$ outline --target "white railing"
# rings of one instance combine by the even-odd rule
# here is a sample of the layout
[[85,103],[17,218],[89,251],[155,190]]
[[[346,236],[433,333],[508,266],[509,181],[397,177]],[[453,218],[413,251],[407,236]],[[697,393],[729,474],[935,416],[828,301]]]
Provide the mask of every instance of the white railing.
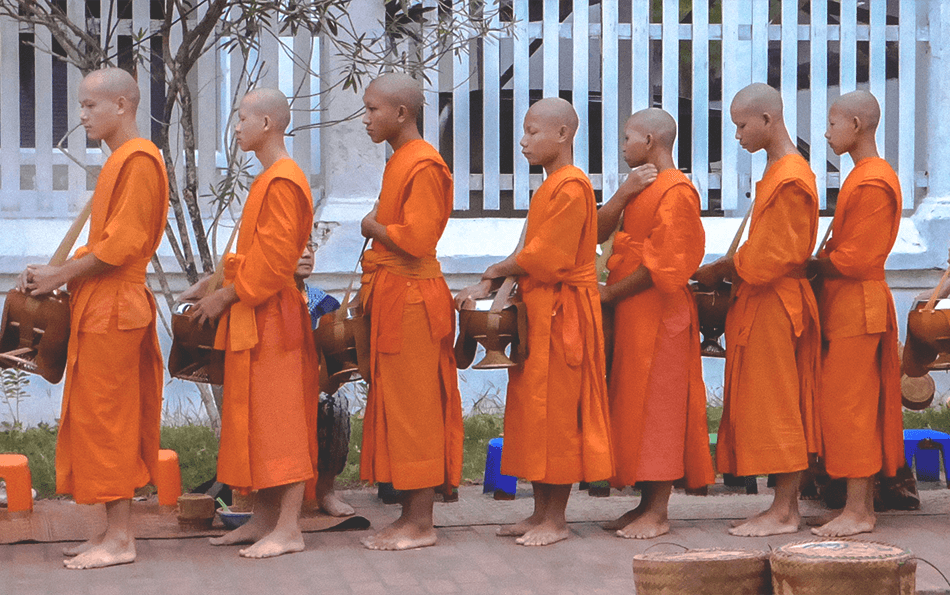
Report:
[[[782,89],[788,126],[807,147],[825,207],[826,189],[837,189],[850,161],[830,154],[823,137],[828,103],[840,93],[866,86],[880,99],[884,114],[877,136],[888,160],[898,168],[906,209],[914,209],[918,189],[926,188],[925,159],[915,154],[916,60],[928,37],[914,0],[812,0],[810,15],[800,14],[797,0],[724,0],[694,3],[671,0],[604,0],[592,6],[589,0],[574,0],[572,10],[561,19],[558,0],[508,0],[514,20],[510,32],[470,43],[470,52],[444,58],[426,86],[424,135],[441,149],[455,172],[455,206],[459,215],[503,216],[527,208],[530,193],[542,180],[519,155],[520,125],[532,99],[559,93],[572,97],[581,121],[576,143],[576,163],[590,171],[594,186],[608,196],[617,188],[625,167],[620,157],[619,140],[624,118],[633,111],[657,104],[679,117],[681,156],[709,211],[741,212],[764,165],[764,155],[750,156],[739,149],[727,108],[738,89],[753,81],[771,82]],[[39,46],[49,45],[49,33],[0,19],[0,161],[0,217],[65,217],[76,210],[91,187],[83,170],[55,149],[51,110],[66,110],[69,129],[77,123],[75,98],[80,76],[71,66],[65,81],[54,80],[54,57],[21,44],[20,34],[34,35]],[[219,51],[203,57],[195,77],[200,190],[204,193],[219,173],[231,100],[236,87],[231,54]],[[287,47],[306,58],[314,71],[320,70],[319,46],[304,31],[295,38],[268,39],[261,48],[264,84],[279,85],[288,95],[301,88],[302,99],[294,105],[293,128],[320,123],[317,101],[321,84],[286,56]],[[33,53],[34,142],[21,143],[20,64],[23,51]],[[307,172],[320,174],[320,131],[304,129],[291,139],[293,155]],[[149,0],[132,0],[132,18],[118,23],[121,36],[159,24],[149,20]],[[69,136],[67,147],[83,163],[100,166],[104,157],[98,149],[87,149],[81,129]],[[144,98],[150,95],[155,77],[139,76]],[[67,2],[69,13],[79,18],[83,2]],[[149,130],[148,112],[141,110],[140,125]],[[839,64],[836,78],[828,70],[829,58]],[[421,0],[434,7],[437,0]]]
[[[915,154],[916,60],[929,33],[918,25],[916,1],[841,0],[809,2],[811,14],[801,14],[796,0],[728,0],[711,3],[674,0],[603,0],[593,7],[588,0],[574,0],[570,15],[558,15],[558,1],[511,0],[514,23],[511,33],[480,42],[469,55],[481,57],[481,65],[468,56],[443,62],[432,83],[425,132],[431,143],[440,142],[434,88],[443,92],[442,122],[453,114],[452,138],[441,137],[440,149],[451,154],[456,183],[456,210],[489,214],[499,208],[498,196],[513,195],[510,209],[526,209],[530,190],[540,185],[541,175],[530,173],[523,158],[500,164],[498,155],[519,155],[520,124],[531,100],[560,93],[572,97],[581,121],[576,144],[576,163],[590,171],[594,185],[608,196],[617,188],[624,167],[619,153],[619,136],[628,113],[654,105],[678,116],[681,131],[687,124],[692,134],[680,136],[690,162],[687,169],[700,191],[704,208],[732,212],[743,210],[764,167],[765,155],[748,156],[738,145],[727,109],[735,93],[750,82],[767,82],[782,89],[787,125],[807,151],[821,191],[822,208],[826,206],[826,189],[837,189],[851,164],[828,151],[824,137],[827,107],[840,93],[867,87],[880,100],[884,113],[877,137],[887,159],[898,168],[906,209],[914,209],[917,190],[926,186],[925,168]],[[466,118],[453,115],[468,114],[474,89],[481,92],[483,130],[469,129]],[[500,144],[497,122],[514,127],[511,152]],[[839,63],[837,77],[829,77],[828,60]],[[721,157],[711,162],[709,139],[722,139],[711,151]],[[472,149],[480,150],[481,169],[469,167],[476,156]],[[502,87],[496,79],[506,71],[514,74]],[[600,136],[589,139],[590,125],[600,129]],[[709,202],[710,193],[719,196],[714,205]],[[590,112],[599,104],[600,119]]]

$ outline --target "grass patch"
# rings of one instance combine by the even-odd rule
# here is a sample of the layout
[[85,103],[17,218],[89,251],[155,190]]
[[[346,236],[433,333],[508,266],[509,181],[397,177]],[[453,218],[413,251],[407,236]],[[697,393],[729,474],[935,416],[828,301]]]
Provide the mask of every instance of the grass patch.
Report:
[[49,498],[55,496],[55,449],[57,432],[56,428],[44,424],[38,427],[23,429],[16,429],[0,432],[0,453],[12,453],[21,454],[27,457],[31,473],[33,487],[40,498]]
[[173,450],[178,454],[181,471],[182,490],[185,494],[215,476],[219,441],[210,427],[199,425],[186,425],[161,427],[161,448]]
[[[174,450],[178,453],[181,468],[183,491],[188,491],[212,478],[216,471],[218,441],[210,427],[200,425],[164,426],[161,431],[161,447]],[[22,454],[28,457],[34,486],[40,498],[55,497],[55,456],[56,428],[44,424],[34,428],[0,431],[0,452]],[[467,483],[481,483],[483,477],[488,441],[502,434],[503,428],[503,416],[496,413],[478,413],[467,416],[464,421],[465,437],[463,448],[462,482]],[[362,440],[363,420],[354,415],[351,419],[351,437],[347,465],[336,481],[341,489],[353,488],[362,485],[359,476],[360,449]],[[927,428],[950,433],[950,407],[936,407],[918,412],[904,410],[904,428]],[[707,409],[709,433],[717,433],[722,416],[722,407],[712,406]]]

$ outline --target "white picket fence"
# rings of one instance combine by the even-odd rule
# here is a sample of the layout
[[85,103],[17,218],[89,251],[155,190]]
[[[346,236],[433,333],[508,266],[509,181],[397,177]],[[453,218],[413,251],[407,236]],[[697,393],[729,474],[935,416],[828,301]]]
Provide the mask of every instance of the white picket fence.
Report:
[[[688,119],[690,134],[679,139],[689,150],[689,172],[710,212],[741,213],[764,166],[764,155],[750,156],[739,149],[727,108],[738,89],[753,81],[769,82],[769,56],[778,58],[773,83],[782,89],[788,126],[807,147],[824,203],[826,190],[837,188],[851,161],[834,157],[823,138],[828,106],[839,93],[866,86],[880,99],[884,113],[877,140],[901,178],[905,209],[913,209],[926,184],[926,160],[915,152],[917,55],[926,49],[927,31],[915,0],[812,0],[809,15],[801,14],[798,0],[723,0],[691,2],[676,0],[576,0],[562,21],[557,0],[508,0],[514,17],[510,32],[471,42],[470,52],[444,58],[426,86],[424,136],[445,152],[455,175],[455,205],[458,215],[504,216],[527,208],[530,192],[540,184],[541,174],[531,172],[518,147],[522,120],[532,99],[562,93],[572,97],[581,121],[576,143],[576,162],[590,171],[594,186],[608,196],[616,189],[626,168],[618,148],[623,120],[631,112],[654,104]],[[40,51],[33,52],[34,141],[21,143],[20,70],[23,34],[32,35],[39,46],[49,46],[49,33],[0,19],[0,139],[0,217],[64,217],[76,211],[92,185],[84,170],[55,149],[51,110],[66,109],[68,129],[78,122],[75,98],[80,75],[69,67],[63,95],[55,97],[53,58]],[[237,84],[231,55],[219,51],[202,57],[195,80],[200,187],[205,189],[219,176],[232,96]],[[290,49],[319,71],[321,46],[302,32],[294,38],[270,39],[262,46],[263,83],[307,96],[294,103],[293,127],[319,123],[319,82],[286,55]],[[302,130],[291,139],[293,155],[307,172],[320,173],[320,131]],[[149,20],[149,0],[132,0],[132,18],[118,23],[120,35],[159,25]],[[101,165],[104,155],[97,149],[87,149],[81,129],[69,136],[68,150],[86,164]],[[150,97],[151,77],[139,75],[143,97]],[[71,16],[80,17],[84,2],[67,2]],[[148,111],[140,109],[140,126],[150,130]],[[829,57],[839,65],[837,78],[829,76]],[[807,84],[799,85],[801,71],[807,72]],[[590,141],[591,127],[601,133]]]

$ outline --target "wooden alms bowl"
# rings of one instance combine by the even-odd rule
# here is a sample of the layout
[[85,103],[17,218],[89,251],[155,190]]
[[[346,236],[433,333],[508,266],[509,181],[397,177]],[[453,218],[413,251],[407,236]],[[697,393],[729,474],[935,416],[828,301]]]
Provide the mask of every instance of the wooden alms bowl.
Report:
[[201,324],[188,313],[193,305],[192,303],[177,304],[172,314],[172,334],[173,340],[168,359],[168,371],[172,377],[185,380],[216,385],[224,385],[224,350],[214,349],[217,322]]
[[944,306],[950,305],[950,300],[938,300],[933,310],[926,310],[926,302],[920,301],[915,306],[908,314],[907,330],[916,340],[940,352],[950,352],[950,310]]
[[[456,359],[459,369],[466,369],[475,357],[476,343],[484,347],[486,354],[483,359],[472,367],[476,369],[502,369],[514,367],[523,362],[526,352],[521,346],[520,334],[526,331],[526,315],[521,304],[512,304],[496,312],[491,312],[492,299],[482,299],[475,302],[474,308],[460,310],[459,315],[459,335],[456,345]],[[506,348],[512,346],[511,357],[505,354]]]
[[56,291],[40,297],[31,297],[12,288],[8,293],[4,304],[0,336],[0,368],[14,368],[39,375],[51,383],[57,383],[62,379],[66,364],[70,323],[69,294],[64,291]]
[[370,322],[368,316],[364,315],[361,305],[357,302],[348,304],[344,310],[331,312],[322,316],[317,327],[313,332],[314,342],[316,349],[324,355],[329,379],[337,384],[362,379],[370,382],[369,360]]
[[732,284],[727,282],[723,281],[713,288],[694,283],[689,284],[696,302],[700,329],[704,338],[701,349],[702,356],[710,357],[725,357],[725,350],[718,341],[725,330],[726,319],[731,302]]

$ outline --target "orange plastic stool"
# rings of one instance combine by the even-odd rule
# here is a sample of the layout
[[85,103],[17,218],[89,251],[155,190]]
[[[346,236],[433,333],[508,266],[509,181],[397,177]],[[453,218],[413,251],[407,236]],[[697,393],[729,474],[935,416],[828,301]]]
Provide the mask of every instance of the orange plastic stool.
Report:
[[32,485],[31,474],[27,457],[19,454],[0,454],[0,478],[5,479],[8,500],[7,505],[9,511],[33,511]]
[[159,450],[158,460],[157,477],[153,477],[153,482],[158,492],[159,505],[172,506],[177,505],[178,498],[182,495],[181,478],[178,455],[175,451],[166,449]]

